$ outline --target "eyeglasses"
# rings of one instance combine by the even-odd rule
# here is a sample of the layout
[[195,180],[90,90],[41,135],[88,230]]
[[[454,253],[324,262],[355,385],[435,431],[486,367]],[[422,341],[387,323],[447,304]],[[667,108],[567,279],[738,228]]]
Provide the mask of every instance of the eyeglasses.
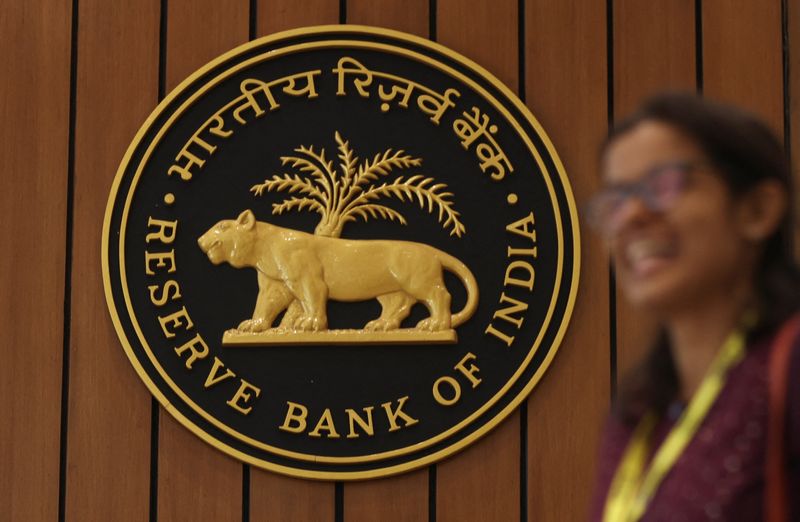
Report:
[[676,161],[655,166],[647,171],[641,179],[635,182],[615,185],[602,190],[591,199],[586,208],[586,217],[591,227],[605,233],[614,232],[620,224],[621,211],[628,200],[632,197],[637,197],[649,211],[661,213],[669,210],[683,193],[687,185],[689,174],[704,164],[703,162],[681,161]]

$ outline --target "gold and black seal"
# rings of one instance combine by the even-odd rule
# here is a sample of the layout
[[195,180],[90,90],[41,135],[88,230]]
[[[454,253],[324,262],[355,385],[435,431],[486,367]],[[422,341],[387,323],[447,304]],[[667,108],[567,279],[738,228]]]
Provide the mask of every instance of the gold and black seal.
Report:
[[439,45],[402,33],[355,26],[328,26],[280,33],[234,49],[197,71],[165,98],[140,129],[122,161],[109,198],[103,233],[103,269],[108,306],[124,349],[145,384],[171,414],[208,443],[248,463],[290,475],[326,479],[360,479],[402,472],[440,459],[471,443],[507,416],[535,386],[554,357],[567,325],[577,291],[579,246],[575,207],[566,175],[543,129],[511,91],[478,65]]

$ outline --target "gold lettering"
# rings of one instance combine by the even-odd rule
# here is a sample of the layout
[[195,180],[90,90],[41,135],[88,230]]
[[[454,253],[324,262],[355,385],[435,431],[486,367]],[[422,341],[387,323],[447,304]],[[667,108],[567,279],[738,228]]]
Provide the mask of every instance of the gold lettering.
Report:
[[[514,255],[524,256],[526,255],[534,258],[538,258],[538,246],[529,249],[513,248],[509,246],[507,249],[507,257],[510,257]],[[534,229],[533,234],[534,242],[536,239],[536,232]]]
[[[158,320],[164,333],[167,338],[173,338],[177,335],[173,331],[169,331],[166,325],[171,324],[173,328],[176,328],[185,325],[185,330],[189,330],[193,327],[193,323],[190,318],[184,305],[179,311],[166,316],[159,316]],[[185,318],[185,322],[180,320]]]
[[491,178],[497,181],[504,179],[507,167],[509,172],[513,172],[513,168],[507,157],[497,144],[492,139],[492,144],[482,143],[477,145],[475,151],[477,156],[481,161],[479,166],[484,173],[489,167],[493,167],[497,170],[489,173]]
[[169,177],[175,173],[179,174],[182,180],[187,181],[191,180],[193,176],[191,169],[195,166],[202,168],[205,162],[205,161],[188,151],[188,147],[191,143],[191,141],[185,144],[183,149],[178,154],[175,158],[176,163],[177,162],[184,158],[187,162],[183,165],[174,164],[168,170]]
[[187,369],[191,369],[195,361],[199,359],[204,359],[209,354],[209,347],[198,333],[192,340],[181,346],[175,348],[176,354],[180,356],[187,351],[191,352],[185,363]]
[[479,371],[479,369],[476,365],[470,364],[467,368],[466,363],[477,358],[474,354],[468,352],[455,366],[454,368],[463,374],[471,383],[473,389],[478,386],[482,380],[473,375]]
[[494,328],[494,327],[491,323],[485,330],[485,334],[490,334],[494,336],[504,342],[510,347],[514,340],[514,336],[509,336],[502,332]]
[[533,212],[532,211],[529,215],[506,226],[506,231],[510,232],[529,239],[534,243],[536,242],[536,232],[534,228],[535,220]]
[[[187,144],[187,146],[191,144],[196,144],[203,148],[207,152],[211,155],[214,153],[217,148],[216,146],[210,144],[201,138],[196,134],[192,136],[192,137]],[[199,133],[202,129],[198,130],[198,134]]]
[[345,410],[348,416],[349,424],[349,432],[346,438],[358,438],[359,434],[355,432],[355,424],[358,424],[365,433],[369,436],[373,436],[374,434],[372,411],[374,407],[370,406],[363,409],[367,417],[366,421],[357,413],[352,409],[348,408]]
[[504,292],[501,294],[500,303],[511,303],[511,306],[498,310],[493,314],[493,318],[500,318],[510,323],[515,325],[517,329],[520,329],[525,317],[513,317],[513,314],[527,310],[528,304],[507,296]]
[[[321,74],[321,70],[313,70],[283,78],[278,81],[288,80],[288,84],[281,91],[294,97],[306,95],[309,99],[318,97],[315,87],[314,77]],[[296,79],[304,77],[306,82],[305,86],[301,88],[297,88],[296,83]]]
[[216,114],[204,123],[200,130],[202,130],[207,128],[210,133],[214,135],[219,137],[226,138],[233,134],[233,131],[224,129],[225,124],[224,120],[220,114]]
[[[307,424],[306,420],[308,413],[308,409],[304,406],[300,404],[287,401],[288,409],[283,424],[278,428],[281,430],[296,433],[302,433],[306,428]],[[293,421],[296,425],[292,425]]]
[[391,402],[386,402],[381,405],[385,410],[390,426],[390,432],[402,429],[396,422],[398,418],[402,418],[406,427],[410,426],[419,422],[418,420],[411,417],[401,410],[402,408],[409,397],[405,396],[398,400],[398,405],[393,411]]
[[214,361],[211,369],[204,383],[204,388],[207,389],[225,380],[237,376],[234,372],[227,368],[225,369],[225,373],[221,375],[218,374],[220,368],[224,367],[224,363],[217,357],[214,357]]
[[337,62],[337,67],[331,71],[337,74],[338,80],[336,96],[346,96],[344,84],[346,75],[351,74],[357,76],[364,76],[360,79],[356,78],[353,82],[361,97],[368,98],[370,93],[364,87],[370,86],[373,80],[373,72],[368,69],[362,64],[353,58],[347,57],[343,57]]
[[404,86],[396,85],[392,86],[390,91],[386,92],[383,84],[379,85],[378,92],[379,97],[384,103],[381,104],[381,112],[387,112],[391,107],[389,102],[393,101],[398,94],[402,94],[403,95],[398,104],[398,105],[404,108],[408,108],[408,103],[413,92],[415,83],[407,82]]
[[315,427],[308,435],[312,437],[321,437],[320,431],[328,431],[327,438],[340,438],[340,436],[336,430],[333,421],[331,412],[329,408],[326,408]]
[[470,112],[465,111],[461,114],[465,119],[456,119],[453,124],[454,133],[461,139],[461,144],[464,149],[469,149],[470,145],[481,137],[485,140],[477,144],[475,150],[476,155],[482,161],[479,165],[482,171],[486,172],[489,167],[494,167],[494,171],[489,173],[491,178],[498,181],[503,179],[507,168],[509,172],[513,172],[513,167],[493,136],[498,130],[498,126],[490,123],[489,116],[481,112],[478,107],[473,106]]
[[[531,292],[534,286],[535,272],[534,268],[529,262],[518,260],[509,264],[505,273],[504,286],[512,285],[526,288]],[[516,269],[521,269],[527,273],[527,277],[523,279],[518,277],[512,277],[512,272]]]
[[[459,383],[455,378],[448,376],[443,376],[435,381],[433,387],[433,394],[436,401],[441,405],[448,406],[454,405],[460,399],[461,393],[461,389]],[[453,396],[449,399],[445,398],[441,392],[440,387],[443,382],[449,384],[453,391]]]
[[473,106],[470,112],[465,111],[461,114],[465,119],[456,119],[453,123],[453,129],[458,137],[461,138],[461,144],[463,148],[468,150],[472,143],[482,136],[488,136],[487,131],[493,134],[498,130],[496,125],[490,125],[489,116],[481,113],[479,108]]
[[243,379],[241,379],[241,383],[234,396],[228,401],[225,403],[244,415],[248,415],[252,411],[252,406],[243,407],[243,404],[247,404],[250,400],[252,396],[249,392],[250,391],[254,392],[256,398],[260,396],[261,390]]
[[146,275],[155,275],[155,271],[151,267],[151,261],[157,261],[155,268],[162,268],[168,265],[165,261],[169,261],[169,266],[168,273],[174,273],[176,269],[175,263],[174,250],[167,252],[151,253],[146,251],[145,255]]
[[[152,240],[158,240],[165,244],[171,244],[175,238],[178,221],[167,221],[156,219],[149,217],[148,220],[148,227],[158,227],[158,232],[152,232],[146,235],[146,243],[148,243]],[[169,233],[164,233],[169,229]]]
[[456,105],[450,97],[460,97],[460,93],[456,89],[448,88],[443,95],[432,91],[428,94],[420,95],[417,99],[417,105],[422,112],[430,116],[430,120],[438,126],[441,118],[447,109]]
[[270,111],[277,109],[280,105],[275,101],[268,84],[256,79],[245,79],[240,83],[241,98],[247,101],[233,110],[233,115],[234,119],[241,124],[247,123],[240,115],[246,109],[252,109],[257,118],[261,117],[265,113],[264,109],[260,106],[254,95],[259,92],[263,93],[267,100],[270,106]]
[[[170,280],[165,283],[160,295],[160,297],[156,297],[156,292],[159,288],[159,285],[154,285],[148,286],[151,302],[158,307],[164,306],[168,300],[176,300],[181,298],[180,288],[178,283],[174,280]],[[169,295],[170,290],[174,290],[171,297]]]

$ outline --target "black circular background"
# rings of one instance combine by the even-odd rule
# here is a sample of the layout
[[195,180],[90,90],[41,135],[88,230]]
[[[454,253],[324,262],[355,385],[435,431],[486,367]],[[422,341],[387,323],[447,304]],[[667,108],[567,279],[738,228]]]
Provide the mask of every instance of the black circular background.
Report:
[[[140,133],[119,173],[108,220],[107,282],[113,294],[112,315],[118,315],[120,336],[150,382],[184,418],[236,455],[262,466],[297,475],[340,478],[397,471],[453,451],[474,433],[499,421],[498,414],[519,396],[557,345],[559,332],[570,311],[578,267],[572,241],[578,230],[571,210],[571,194],[543,137],[496,83],[437,46],[391,32],[329,28],[324,31],[293,32],[248,44],[201,70],[162,103]],[[448,185],[467,231],[462,238],[452,236],[437,223],[436,216],[409,202],[381,201],[406,216],[407,226],[381,219],[346,224],[341,237],[353,239],[396,239],[427,243],[462,260],[473,271],[480,289],[480,305],[472,318],[457,329],[459,342],[453,345],[221,347],[222,333],[250,316],[258,293],[255,270],[212,265],[197,246],[196,239],[219,219],[234,219],[241,211],[251,208],[259,220],[312,233],[319,215],[298,211],[276,216],[271,214],[272,203],[284,200],[286,192],[255,196],[248,188],[277,173],[292,172],[279,161],[300,145],[324,148],[329,159],[336,161],[335,131],[340,132],[363,161],[391,147],[423,159],[422,167],[399,171],[395,175],[423,174]],[[233,136],[213,141],[218,148],[189,183],[166,173],[180,149],[205,120],[240,94],[239,83],[248,77],[267,81],[314,69],[323,71],[316,79],[317,98],[290,97],[273,88],[279,108],[258,118],[245,111],[246,126],[227,118]],[[461,93],[437,126],[414,103],[382,113],[374,78],[371,98],[361,98],[348,80],[348,96],[336,96],[337,76],[332,72],[342,55],[357,59],[368,68],[407,78],[442,93],[451,86]],[[481,170],[473,149],[464,150],[452,129],[452,121],[474,105],[482,109],[499,128],[496,138],[515,170],[496,182]],[[530,241],[506,231],[505,226],[530,214],[535,213],[538,252],[534,290],[502,286],[507,263],[507,247],[531,248]],[[200,408],[235,431],[271,446],[308,456],[302,459],[288,458],[248,444],[213,425],[178,396],[155,369],[136,333],[121,292],[128,287],[133,314],[158,364]],[[237,389],[233,379],[207,391],[202,387],[214,356],[244,379],[262,389],[250,415],[244,416],[225,404]],[[324,409],[330,407],[340,438],[312,437],[279,431],[289,401],[308,406],[310,430]],[[375,300],[358,303],[328,302],[329,328],[358,328],[380,314]],[[190,97],[218,75],[240,63],[268,52],[303,43],[314,44],[290,53],[264,56],[208,89],[168,128],[145,161],[144,154],[168,119]],[[446,439],[433,444],[424,443],[466,419],[495,396],[523,364],[539,334],[543,342],[510,389],[480,417]],[[512,123],[482,94],[433,65],[435,61],[453,68],[482,87],[503,105],[534,145],[543,162],[544,172]],[[375,437],[347,438],[346,408],[359,409],[374,405]],[[200,332],[212,353],[189,372],[173,349]],[[168,247],[144,241],[149,217],[179,221],[176,242]],[[430,390],[434,381],[445,374],[456,377],[462,385],[462,400],[448,408],[436,403]],[[186,306],[195,328],[173,339],[165,339],[157,318]],[[492,319],[502,292],[529,305],[519,330],[501,319]],[[408,396],[404,411],[421,422],[390,433],[380,404]],[[144,252],[175,249],[176,274],[145,275]],[[179,282],[183,299],[158,309],[149,300],[148,285],[162,285],[169,278]],[[452,368],[469,352],[475,355],[481,384],[474,389]],[[461,309],[467,297],[461,284],[451,273],[446,276],[455,311]],[[423,61],[354,42],[387,44],[417,52],[431,59]],[[516,338],[511,347],[484,332],[490,323]],[[126,232],[122,240],[126,279],[120,277],[119,233],[125,218]],[[561,277],[557,282],[559,245],[556,211],[563,226]],[[428,314],[419,303],[404,325],[411,326]],[[371,462],[363,457],[401,449],[404,454]],[[351,457],[347,463],[314,462],[316,457]],[[559,288],[551,321],[543,324],[557,284]],[[176,195],[174,205],[163,204],[167,192]],[[129,214],[123,218],[124,201],[131,197]],[[141,175],[134,187],[134,175],[144,160]],[[519,198],[512,206],[506,197],[513,193]]]

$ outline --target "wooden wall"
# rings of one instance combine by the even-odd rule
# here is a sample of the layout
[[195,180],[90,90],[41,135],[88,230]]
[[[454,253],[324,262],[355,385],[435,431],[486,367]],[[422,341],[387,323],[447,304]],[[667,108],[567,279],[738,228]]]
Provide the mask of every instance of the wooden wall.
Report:
[[608,406],[616,374],[637,358],[648,325],[618,300],[599,240],[584,232],[582,284],[569,333],[547,376],[521,408],[489,435],[457,456],[425,469],[385,480],[342,484],[295,480],[245,466],[206,445],[178,424],[156,404],[134,372],[115,336],[106,308],[100,270],[100,231],[108,192],[118,164],[136,130],[163,94],[206,61],[249,39],[297,26],[338,23],[384,26],[431,38],[479,62],[518,92],[547,130],[564,162],[579,203],[597,188],[596,148],[611,120],[629,111],[644,95],[665,88],[699,89],[708,96],[736,102],[761,113],[800,155],[800,5],[788,0],[160,0],[7,0],[0,5],[0,44],[6,65],[0,78],[0,221],[6,229],[0,268],[2,359],[0,366],[0,520],[139,521],[567,521],[584,519],[591,488],[597,433]]

